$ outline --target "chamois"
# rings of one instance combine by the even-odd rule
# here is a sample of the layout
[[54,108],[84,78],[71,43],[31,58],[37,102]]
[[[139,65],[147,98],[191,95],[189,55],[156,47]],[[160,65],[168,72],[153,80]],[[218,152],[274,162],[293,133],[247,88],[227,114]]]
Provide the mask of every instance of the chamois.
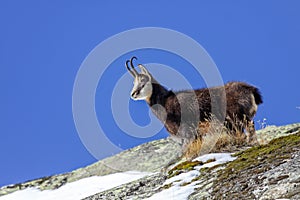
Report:
[[221,101],[225,102],[226,108],[223,119],[219,117],[224,123],[227,128],[232,132],[237,130],[246,131],[248,132],[247,138],[249,143],[253,144],[257,143],[254,125],[252,120],[257,110],[257,106],[263,102],[262,97],[259,90],[255,87],[243,82],[229,82],[223,86],[193,90],[189,90],[174,92],[172,90],[168,90],[157,82],[149,72],[142,64],[138,64],[141,73],[138,73],[134,66],[133,61],[137,57],[132,57],[131,59],[126,61],[125,66],[134,78],[134,85],[130,95],[133,100],[145,100],[150,107],[155,116],[164,123],[164,125],[171,136],[178,138],[183,145],[185,145],[202,136],[203,133],[199,133],[199,123],[211,120],[212,110],[212,102],[211,92],[220,94],[224,93],[223,97]]

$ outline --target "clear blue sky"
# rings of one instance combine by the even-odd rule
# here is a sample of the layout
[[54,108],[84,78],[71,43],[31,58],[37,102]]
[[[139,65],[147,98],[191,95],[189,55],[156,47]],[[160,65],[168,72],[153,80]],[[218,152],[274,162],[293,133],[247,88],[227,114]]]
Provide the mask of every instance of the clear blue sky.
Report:
[[[171,1],[99,1],[27,1],[1,0],[0,5],[0,89],[1,93],[0,104],[0,150],[1,154],[0,175],[0,186],[54,174],[66,172],[92,163],[96,161],[81,142],[74,124],[72,112],[72,93],[74,81],[78,70],[85,57],[101,42],[113,35],[129,29],[148,26],[169,28],[186,34],[201,44],[215,61],[224,81],[238,80],[250,82],[261,89],[264,99],[264,104],[260,106],[256,120],[266,118],[268,124],[282,125],[300,121],[300,98],[299,86],[300,68],[299,54],[300,50],[300,2],[296,0],[284,1],[271,0],[267,1],[220,1]],[[115,83],[125,72],[124,61],[133,55],[137,55],[142,62],[149,63],[154,62],[166,64],[180,70],[180,65],[186,65],[183,61],[165,52],[153,51],[138,51],[123,55],[110,66],[101,81],[106,87],[98,87],[96,95],[96,114],[101,117],[104,130],[111,133],[111,140],[125,149],[147,141],[168,136],[165,130],[150,138],[138,139],[123,134],[113,121],[109,107],[111,91]],[[130,102],[131,114],[138,124],[146,124],[149,120],[147,106],[141,102]],[[205,87],[200,80],[198,85],[193,82],[193,87]],[[181,71],[188,77],[188,71]],[[103,94],[108,94],[105,98]]]

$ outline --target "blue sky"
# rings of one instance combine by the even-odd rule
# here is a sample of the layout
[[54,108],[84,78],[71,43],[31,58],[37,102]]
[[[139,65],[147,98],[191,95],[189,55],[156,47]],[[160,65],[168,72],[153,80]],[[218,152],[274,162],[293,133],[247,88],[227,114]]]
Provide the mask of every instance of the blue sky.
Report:
[[[259,107],[256,121],[266,118],[268,124],[281,125],[300,121],[300,99],[299,86],[300,62],[299,58],[300,46],[300,2],[295,0],[285,1],[216,1],[175,1],[171,3],[164,1],[51,1],[25,1],[3,0],[0,4],[0,89],[1,93],[0,104],[0,150],[1,154],[0,177],[0,186],[72,170],[92,163],[96,161],[81,142],[74,124],[72,110],[72,98],[73,86],[77,72],[85,58],[99,43],[116,34],[133,28],[150,27],[162,27],[178,31],[191,37],[204,47],[216,64],[224,81],[239,80],[248,82],[261,88],[265,103]],[[163,130],[154,136],[144,139],[132,137],[123,133],[113,120],[110,108],[110,100],[113,88],[119,78],[126,73],[123,62],[135,54],[142,63],[160,63],[173,67],[189,79],[191,72],[186,61],[167,52],[151,50],[138,50],[120,56],[108,67],[100,81],[95,95],[97,116],[109,138],[115,144],[125,149],[150,140],[166,137],[167,133]],[[129,102],[130,113],[137,124],[142,125],[149,123],[148,108],[144,102]],[[194,88],[205,87],[203,80],[192,78],[191,83]]]

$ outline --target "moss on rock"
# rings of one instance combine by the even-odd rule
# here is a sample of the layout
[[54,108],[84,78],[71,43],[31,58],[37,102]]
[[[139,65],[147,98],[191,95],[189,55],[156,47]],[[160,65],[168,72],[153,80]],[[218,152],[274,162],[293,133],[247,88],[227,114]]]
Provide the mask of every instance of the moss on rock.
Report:
[[212,195],[216,198],[214,199],[225,198],[225,199],[230,197],[232,199],[245,197],[253,199],[257,199],[253,192],[255,188],[259,185],[263,183],[264,179],[264,173],[265,173],[275,168],[291,159],[294,151],[299,151],[300,145],[300,131],[298,133],[282,137],[277,138],[273,140],[269,143],[265,145],[257,146],[241,152],[235,154],[237,159],[227,164],[225,168],[217,172],[217,177],[214,182]]

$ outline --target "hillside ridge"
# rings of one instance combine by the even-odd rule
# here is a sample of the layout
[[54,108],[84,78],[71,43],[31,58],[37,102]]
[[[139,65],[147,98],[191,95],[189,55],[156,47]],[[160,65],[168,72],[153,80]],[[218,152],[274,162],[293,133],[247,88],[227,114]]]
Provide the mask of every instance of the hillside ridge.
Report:
[[[126,150],[116,155],[99,161],[93,164],[73,171],[68,173],[45,177],[22,183],[5,186],[0,189],[0,196],[24,189],[33,187],[42,190],[57,189],[64,185],[87,177],[96,176],[101,176],[118,172],[135,171],[156,172],[146,177],[88,197],[85,199],[101,199],[105,197],[110,197],[110,199],[119,198],[146,198],[164,189],[160,187],[168,177],[166,171],[161,170],[173,160],[178,157],[180,150],[180,146],[169,138],[154,141],[140,145],[131,149]],[[290,170],[293,176],[289,175],[287,169],[300,164],[295,159],[300,160],[300,147],[297,142],[293,147],[289,146],[281,146],[282,149],[286,148],[282,158],[283,160],[279,160],[275,167],[271,168],[266,166],[261,173],[271,173],[270,170],[281,169],[284,165],[286,170],[281,170],[283,174],[277,174],[278,176],[272,178],[268,177],[264,179],[271,180],[267,183],[277,183],[281,181],[283,185],[278,186],[278,190],[282,187],[294,187],[298,189],[299,184],[299,180],[289,180],[296,175],[300,176],[300,170]],[[297,138],[300,137],[300,123],[283,126],[269,126],[256,132],[261,143],[267,143],[272,140],[281,137],[288,136],[292,134]],[[226,189],[215,183],[216,173],[219,169],[213,169],[217,171],[203,173],[203,178],[208,178],[203,183],[202,188],[206,188],[205,192],[200,192],[199,186],[194,193],[190,195],[190,199],[198,199],[211,197],[210,195],[217,195],[219,190],[226,193]],[[265,187],[253,183],[251,186],[257,186],[258,190],[247,189],[254,195],[253,198],[258,198],[262,193],[266,194],[270,190],[266,190]],[[244,170],[246,174],[250,174],[248,170]],[[270,189],[276,190],[273,185]],[[217,189],[213,190],[212,185]],[[235,179],[232,176],[230,180]],[[236,194],[240,194],[239,190]],[[266,182],[259,182],[266,184]],[[253,179],[257,178],[256,175]],[[207,191],[210,191],[209,195]],[[258,167],[254,165],[253,167]]]

